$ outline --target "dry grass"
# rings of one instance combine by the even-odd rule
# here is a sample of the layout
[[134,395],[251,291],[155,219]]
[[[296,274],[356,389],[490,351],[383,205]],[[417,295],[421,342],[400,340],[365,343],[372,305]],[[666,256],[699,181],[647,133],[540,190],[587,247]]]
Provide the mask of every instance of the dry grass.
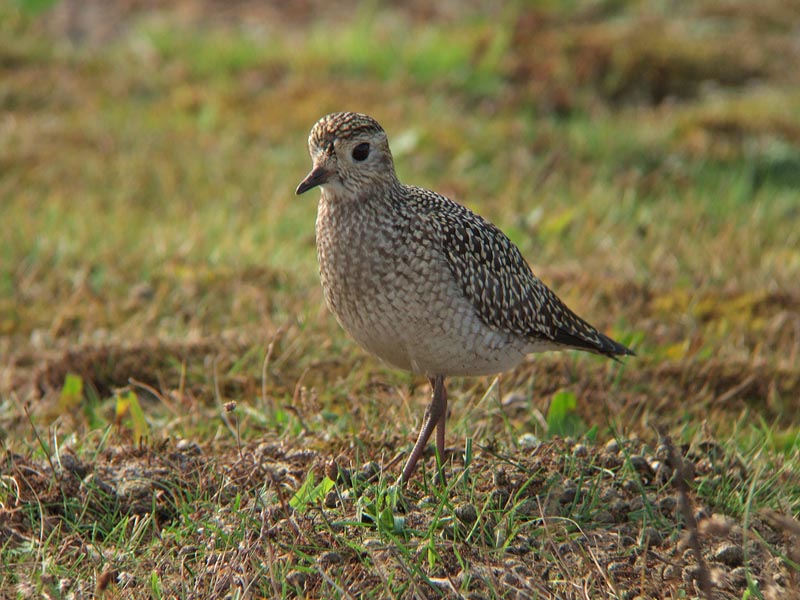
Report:
[[[0,8],[0,197],[5,227],[0,252],[0,416],[4,453],[0,467],[0,588],[19,597],[255,597],[682,598],[701,594],[707,580],[717,598],[798,596],[800,333],[799,143],[795,32],[799,12],[784,1],[745,6],[708,0],[666,14],[655,4],[579,3],[569,9],[428,8],[413,3],[391,10],[353,3],[342,20],[328,2],[293,5],[196,1],[78,4],[64,0],[38,16],[13,6]],[[402,498],[392,484],[428,398],[423,382],[373,362],[350,342],[323,308],[314,267],[313,205],[291,193],[309,166],[304,143],[308,128],[323,112],[346,108],[372,113],[388,128],[401,179],[442,190],[492,218],[519,244],[539,275],[581,314],[638,351],[624,366],[577,355],[537,356],[499,379],[453,380],[446,488],[435,482],[433,455]],[[566,399],[577,403],[560,422],[551,407]]]

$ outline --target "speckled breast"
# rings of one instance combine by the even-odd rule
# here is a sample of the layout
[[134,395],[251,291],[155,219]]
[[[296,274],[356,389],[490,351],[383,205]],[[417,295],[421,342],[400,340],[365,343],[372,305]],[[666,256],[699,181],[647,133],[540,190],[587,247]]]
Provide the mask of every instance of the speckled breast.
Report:
[[422,216],[399,213],[390,203],[330,199],[324,191],[318,210],[316,229],[320,275],[326,303],[344,329],[365,349],[393,366],[425,375],[476,375],[497,373],[515,366],[525,355],[526,343],[513,335],[488,326],[480,320],[473,306],[464,296],[442,256],[435,236]]

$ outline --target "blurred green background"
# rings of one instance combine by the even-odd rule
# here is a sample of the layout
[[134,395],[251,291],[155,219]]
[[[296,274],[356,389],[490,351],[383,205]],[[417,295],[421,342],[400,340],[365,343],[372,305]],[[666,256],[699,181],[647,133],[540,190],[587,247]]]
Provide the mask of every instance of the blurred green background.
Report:
[[[543,279],[582,315],[637,349],[636,382],[618,406],[635,405],[638,423],[649,410],[701,415],[730,389],[742,386],[722,407],[724,428],[754,405],[769,421],[796,428],[800,334],[800,59],[798,2],[652,1],[423,3],[341,2],[97,2],[17,0],[0,7],[0,201],[4,233],[0,247],[0,323],[3,389],[22,398],[56,389],[71,365],[44,374],[34,368],[44,357],[88,345],[235,343],[235,353],[247,355],[233,375],[260,378],[259,352],[278,334],[287,359],[273,368],[277,395],[291,389],[305,368],[341,354],[361,361],[363,356],[325,313],[317,280],[313,234],[315,199],[292,192],[309,167],[306,134],[318,117],[333,110],[365,111],[385,125],[402,181],[434,188],[482,213],[507,231]],[[690,370],[669,385],[707,373],[701,396],[688,401],[660,388],[663,369]],[[174,384],[176,369],[147,363],[132,371],[150,383]],[[128,379],[105,370],[96,385],[101,394]],[[407,381],[370,361],[370,372],[395,381]]]

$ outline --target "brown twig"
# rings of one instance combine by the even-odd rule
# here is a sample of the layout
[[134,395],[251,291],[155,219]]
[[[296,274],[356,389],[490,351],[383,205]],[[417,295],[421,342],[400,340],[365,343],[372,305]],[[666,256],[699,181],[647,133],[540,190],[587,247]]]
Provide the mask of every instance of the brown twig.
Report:
[[688,542],[696,557],[698,568],[698,581],[701,594],[707,600],[712,600],[712,587],[710,575],[702,553],[702,549],[698,532],[698,524],[691,507],[686,480],[685,465],[683,458],[677,452],[670,437],[666,436],[663,439],[668,452],[668,461],[675,474],[674,483],[678,493],[678,506],[684,520],[688,534]]

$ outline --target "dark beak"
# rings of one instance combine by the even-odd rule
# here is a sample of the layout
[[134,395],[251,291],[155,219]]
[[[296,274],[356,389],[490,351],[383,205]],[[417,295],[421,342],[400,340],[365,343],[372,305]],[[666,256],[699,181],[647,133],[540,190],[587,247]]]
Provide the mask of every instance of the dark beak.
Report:
[[315,166],[312,170],[298,186],[296,190],[296,194],[299,195],[315,187],[323,184],[327,182],[329,177],[329,173],[323,166]]

